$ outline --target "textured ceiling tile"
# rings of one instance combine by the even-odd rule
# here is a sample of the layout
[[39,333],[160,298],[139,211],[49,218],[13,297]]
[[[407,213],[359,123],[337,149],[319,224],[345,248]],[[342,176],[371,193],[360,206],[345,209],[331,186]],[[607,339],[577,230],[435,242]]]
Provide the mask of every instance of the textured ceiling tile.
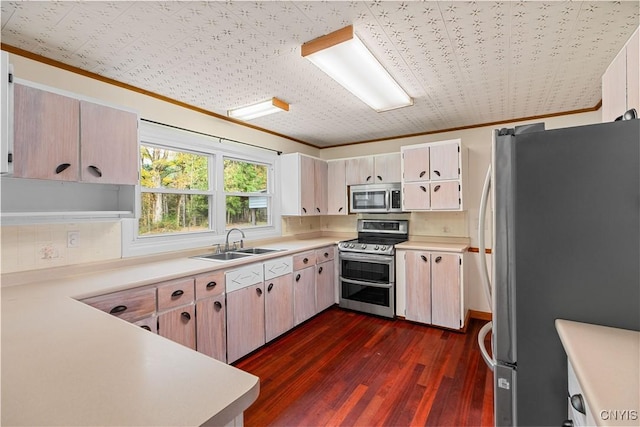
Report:
[[[292,104],[290,111],[254,120],[252,124],[321,146],[388,137],[593,107],[599,100],[602,73],[639,23],[638,1],[546,1],[470,1],[369,1],[295,1],[127,2],[2,2],[2,42],[224,115],[227,109],[277,96]],[[300,44],[352,24],[367,46],[414,99],[414,106],[377,114],[299,55]]]

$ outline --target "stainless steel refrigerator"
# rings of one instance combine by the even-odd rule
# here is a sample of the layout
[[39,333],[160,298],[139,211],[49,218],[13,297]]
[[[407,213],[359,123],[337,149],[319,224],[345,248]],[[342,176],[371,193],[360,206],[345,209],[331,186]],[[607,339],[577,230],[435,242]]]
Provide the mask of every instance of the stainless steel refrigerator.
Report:
[[[494,371],[494,408],[496,425],[561,425],[568,416],[567,365],[566,356],[553,323],[558,318],[640,331],[640,120],[633,119],[608,123],[545,131],[543,124],[496,131],[493,143],[490,179],[485,184],[481,215],[486,205],[486,194],[492,194],[493,218],[492,270],[491,285],[485,290],[492,302],[493,318],[477,338],[480,343],[492,326],[492,355],[483,354]],[[485,230],[482,219],[479,230]]]

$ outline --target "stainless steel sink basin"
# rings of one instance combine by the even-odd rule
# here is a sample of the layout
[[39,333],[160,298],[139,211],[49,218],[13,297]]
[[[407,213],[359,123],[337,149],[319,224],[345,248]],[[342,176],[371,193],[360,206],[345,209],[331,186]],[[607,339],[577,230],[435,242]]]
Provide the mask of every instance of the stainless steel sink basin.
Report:
[[280,249],[276,249],[262,248],[255,247],[253,248],[246,248],[232,251],[235,253],[252,254],[263,254],[280,251]]
[[256,248],[247,248],[231,251],[226,252],[211,254],[206,254],[195,256],[192,258],[212,260],[217,261],[228,261],[250,257],[254,255],[264,254],[274,252],[280,251],[282,249]]
[[211,260],[224,261],[228,261],[248,257],[253,254],[244,253],[228,252],[213,254],[208,254],[196,256],[193,258],[207,259]]

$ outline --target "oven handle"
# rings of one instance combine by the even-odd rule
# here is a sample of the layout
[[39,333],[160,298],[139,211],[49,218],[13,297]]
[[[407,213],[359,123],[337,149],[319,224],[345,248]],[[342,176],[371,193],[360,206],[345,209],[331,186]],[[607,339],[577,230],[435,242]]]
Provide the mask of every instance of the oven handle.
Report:
[[343,282],[359,285],[363,286],[367,286],[381,288],[385,288],[389,289],[393,287],[393,283],[384,283],[386,284],[368,282],[364,281],[360,281],[351,279],[347,279],[341,276],[340,275],[340,280]]
[[359,261],[368,261],[374,263],[394,263],[394,256],[378,255],[373,255],[357,253],[349,252],[340,252],[339,255],[340,259]]

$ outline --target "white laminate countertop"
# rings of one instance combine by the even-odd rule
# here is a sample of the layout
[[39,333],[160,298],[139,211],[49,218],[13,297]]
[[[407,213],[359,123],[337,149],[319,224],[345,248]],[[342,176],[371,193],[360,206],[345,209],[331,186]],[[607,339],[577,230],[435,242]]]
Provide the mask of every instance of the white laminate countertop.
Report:
[[412,250],[423,250],[441,252],[455,252],[462,253],[466,252],[469,247],[468,243],[452,243],[440,242],[422,241],[410,240],[396,245],[395,246],[396,249],[405,250],[405,249]]
[[[568,357],[573,367],[587,404],[591,411],[595,420],[598,425],[640,425],[640,332],[559,319],[555,323],[559,335]],[[635,411],[635,416],[632,412],[624,415],[622,411]]]
[[49,280],[45,270],[40,279],[31,283],[2,288],[1,326],[2,362],[1,425],[170,426],[225,425],[254,403],[259,393],[259,378],[185,347],[82,303],[77,299],[160,282],[165,280],[230,268],[336,243],[336,238],[319,238],[306,240],[289,240],[263,246],[284,249],[280,252],[249,257],[240,261],[216,262],[185,257],[114,268]]

